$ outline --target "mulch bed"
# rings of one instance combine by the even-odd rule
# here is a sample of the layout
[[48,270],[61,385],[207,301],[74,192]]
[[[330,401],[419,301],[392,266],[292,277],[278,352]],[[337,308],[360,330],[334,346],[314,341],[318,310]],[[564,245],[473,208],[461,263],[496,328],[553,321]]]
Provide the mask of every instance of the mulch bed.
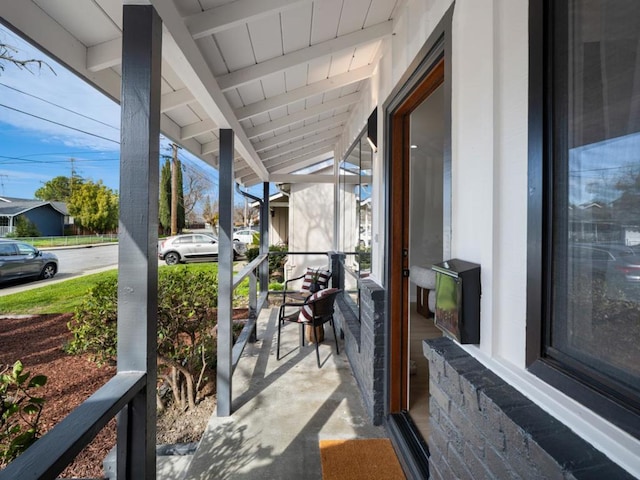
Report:
[[[116,368],[112,366],[99,367],[86,356],[69,356],[62,349],[63,344],[72,338],[67,325],[73,314],[62,315],[40,315],[17,318],[0,318],[0,365],[12,365],[16,360],[21,360],[26,370],[34,374],[43,374],[49,377],[42,393],[46,400],[42,415],[41,423],[42,433],[46,432],[59,422],[76,407],[107,382],[116,373]],[[115,420],[112,420],[98,435],[91,444],[84,449],[71,465],[62,473],[61,477],[92,478],[99,478],[103,476],[102,461],[116,441]]]
[[[106,383],[116,372],[116,366],[99,367],[86,355],[68,355],[61,348],[73,337],[67,326],[73,314],[51,314],[23,316],[15,318],[0,318],[0,368],[21,359],[26,371],[47,376],[47,383],[40,394],[46,399],[41,419],[41,435],[51,429],[75,408]],[[199,439],[215,406],[215,402],[209,399],[198,405],[197,411],[182,413],[167,411],[158,422],[158,443],[169,443],[195,441]],[[103,460],[116,441],[116,426],[114,418],[61,474],[61,478],[103,478]],[[246,318],[247,308],[234,310],[233,320]]]

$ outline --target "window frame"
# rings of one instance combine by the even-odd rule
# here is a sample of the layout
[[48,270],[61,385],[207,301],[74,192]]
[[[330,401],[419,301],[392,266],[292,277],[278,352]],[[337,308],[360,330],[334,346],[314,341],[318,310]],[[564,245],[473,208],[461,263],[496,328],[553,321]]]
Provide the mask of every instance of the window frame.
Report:
[[556,94],[552,66],[553,59],[550,54],[553,50],[553,27],[555,22],[566,20],[557,17],[552,7],[553,0],[531,0],[529,4],[529,129],[528,162],[528,209],[527,282],[526,366],[528,371],[596,413],[636,438],[640,438],[640,398],[628,399],[629,393],[614,389],[604,377],[599,377],[590,369],[582,368],[578,362],[572,362],[561,354],[551,356],[544,352],[551,345],[549,333],[552,315],[553,209],[554,187],[553,158],[554,120],[553,99]]

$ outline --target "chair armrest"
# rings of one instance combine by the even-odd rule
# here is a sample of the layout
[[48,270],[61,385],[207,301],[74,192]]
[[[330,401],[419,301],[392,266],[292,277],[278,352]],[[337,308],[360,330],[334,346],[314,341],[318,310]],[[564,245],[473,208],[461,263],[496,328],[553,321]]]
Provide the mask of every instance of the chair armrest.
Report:
[[289,283],[298,280],[302,279],[306,276],[304,274],[298,277],[290,278],[287,281],[286,279],[284,289],[286,292]]

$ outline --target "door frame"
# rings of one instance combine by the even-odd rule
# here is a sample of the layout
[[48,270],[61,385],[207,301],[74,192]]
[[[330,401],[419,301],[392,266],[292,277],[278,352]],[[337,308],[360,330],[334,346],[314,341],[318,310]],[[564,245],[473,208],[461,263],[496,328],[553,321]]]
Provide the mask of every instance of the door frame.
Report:
[[409,118],[412,111],[437,88],[442,85],[444,89],[445,105],[443,120],[445,132],[443,158],[444,166],[443,187],[443,254],[446,259],[450,256],[451,230],[451,29],[453,10],[451,6],[423,47],[405,76],[400,81],[384,106],[386,147],[385,170],[385,190],[388,215],[385,264],[387,320],[386,326],[387,340],[387,371],[385,399],[385,410],[387,415],[398,414],[408,409],[408,392],[409,277],[405,276],[409,269],[408,260],[409,232],[408,225],[409,203]]

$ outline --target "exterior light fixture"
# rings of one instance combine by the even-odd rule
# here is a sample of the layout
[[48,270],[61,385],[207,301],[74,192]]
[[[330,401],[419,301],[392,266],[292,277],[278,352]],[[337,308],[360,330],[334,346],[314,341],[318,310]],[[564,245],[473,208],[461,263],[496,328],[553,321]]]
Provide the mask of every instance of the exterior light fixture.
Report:
[[377,106],[370,115],[368,119],[367,126],[367,139],[373,151],[373,152],[377,152],[377,110]]

